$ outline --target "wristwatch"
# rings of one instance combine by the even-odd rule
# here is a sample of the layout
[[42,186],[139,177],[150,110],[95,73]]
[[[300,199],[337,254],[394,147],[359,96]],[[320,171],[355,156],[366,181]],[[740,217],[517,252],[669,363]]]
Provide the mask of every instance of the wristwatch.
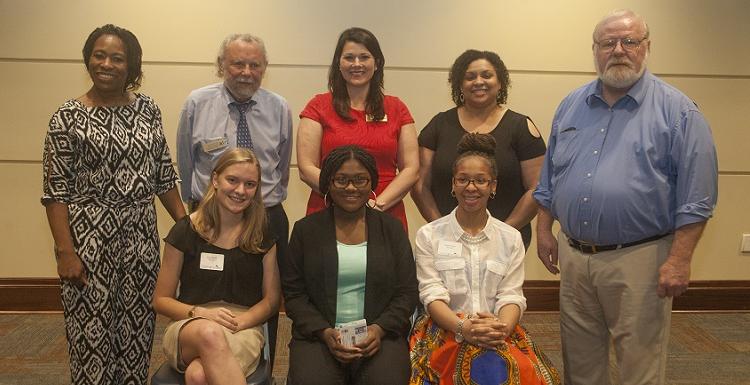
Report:
[[455,333],[455,341],[459,343],[463,342],[464,341],[463,330],[463,326],[465,319],[460,319],[457,325],[457,329]]
[[188,312],[188,318],[194,318],[195,316],[195,310],[197,307],[198,306],[193,306]]

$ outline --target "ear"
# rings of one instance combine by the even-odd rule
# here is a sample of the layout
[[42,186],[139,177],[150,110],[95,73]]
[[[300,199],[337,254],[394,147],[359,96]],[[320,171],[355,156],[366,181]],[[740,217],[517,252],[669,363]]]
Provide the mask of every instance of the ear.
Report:
[[218,187],[218,179],[217,181],[218,176],[216,172],[214,171],[211,176],[211,181],[214,188],[215,189],[219,188]]

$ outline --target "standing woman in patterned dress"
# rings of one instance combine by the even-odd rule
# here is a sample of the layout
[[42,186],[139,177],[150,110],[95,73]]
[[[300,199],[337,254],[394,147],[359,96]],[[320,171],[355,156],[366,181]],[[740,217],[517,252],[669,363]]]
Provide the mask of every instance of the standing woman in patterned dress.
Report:
[[160,110],[150,97],[133,92],[140,84],[142,51],[136,37],[128,30],[109,24],[92,31],[84,45],[83,58],[93,85],[84,95],[64,103],[50,119],[43,158],[43,200],[55,245],[55,254],[62,287],[62,298],[70,358],[72,384],[146,384],[155,320],[151,302],[159,266],[159,240],[156,225],[155,194],[175,221],[185,215],[176,186],[176,178],[163,131]]

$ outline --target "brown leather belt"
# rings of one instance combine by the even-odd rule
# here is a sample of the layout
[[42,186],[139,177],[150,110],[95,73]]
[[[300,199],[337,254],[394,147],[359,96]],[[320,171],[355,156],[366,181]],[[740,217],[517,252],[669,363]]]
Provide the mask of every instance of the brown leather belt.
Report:
[[591,254],[625,248],[657,240],[662,238],[669,234],[662,234],[642,239],[637,241],[620,244],[602,245],[596,245],[581,241],[568,237],[568,244],[572,247],[584,253]]

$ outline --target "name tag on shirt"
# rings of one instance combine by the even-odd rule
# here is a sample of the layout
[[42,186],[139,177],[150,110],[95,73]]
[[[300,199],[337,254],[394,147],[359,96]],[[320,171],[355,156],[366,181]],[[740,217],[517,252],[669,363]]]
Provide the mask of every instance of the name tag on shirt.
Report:
[[202,252],[200,259],[200,269],[207,270],[219,271],[223,271],[224,263],[224,254],[216,254],[212,253]]
[[201,143],[202,148],[204,152],[208,153],[224,148],[228,146],[228,141],[226,137],[221,137],[219,138],[209,139]]
[[[371,122],[376,121],[374,118],[374,116],[370,114],[366,114],[366,122]],[[380,122],[388,122],[388,118],[386,113],[381,120],[377,120]]]
[[448,241],[442,240],[439,241],[437,254],[441,256],[456,257],[462,257],[462,244],[458,242]]

